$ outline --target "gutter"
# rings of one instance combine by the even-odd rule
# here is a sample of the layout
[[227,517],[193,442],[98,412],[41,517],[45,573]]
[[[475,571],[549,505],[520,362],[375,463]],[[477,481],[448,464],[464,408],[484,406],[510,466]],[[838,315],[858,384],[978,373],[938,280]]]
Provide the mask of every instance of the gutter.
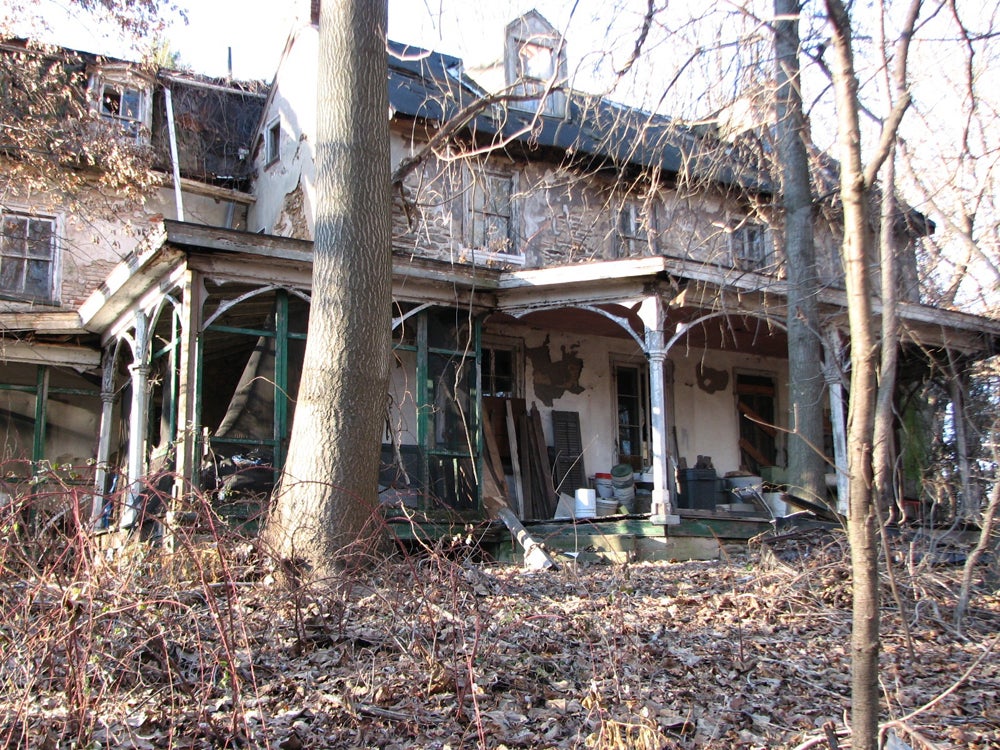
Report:
[[176,216],[178,221],[184,221],[183,203],[179,162],[174,115],[172,103],[172,93],[170,87],[164,87],[166,116],[168,128],[175,197]]

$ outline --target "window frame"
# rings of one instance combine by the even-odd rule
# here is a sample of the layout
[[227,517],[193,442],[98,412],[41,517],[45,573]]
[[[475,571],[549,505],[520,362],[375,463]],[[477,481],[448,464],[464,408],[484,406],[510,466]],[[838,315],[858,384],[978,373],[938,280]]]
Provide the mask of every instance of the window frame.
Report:
[[[27,302],[51,304],[59,304],[59,291],[61,280],[61,269],[60,236],[61,224],[59,215],[40,213],[17,207],[0,206],[0,299]],[[31,261],[45,261],[48,265],[46,292],[42,295],[27,292],[26,288],[28,268]],[[9,217],[15,217],[26,221],[23,254],[9,253],[7,249],[6,224]],[[48,242],[49,253],[47,258],[32,254],[28,246],[31,241],[30,234],[30,227],[33,222],[45,223],[49,225],[50,236]],[[13,290],[3,286],[3,268],[9,257],[24,264],[21,272],[20,290]]]
[[645,203],[636,200],[628,199],[620,204],[615,212],[615,245],[616,257],[621,258],[631,257],[644,247],[651,248],[650,233],[653,227],[648,211],[644,216]]
[[[480,391],[482,397],[494,397],[510,399],[523,397],[522,377],[523,369],[523,343],[520,339],[484,334],[482,338],[480,359],[481,363],[481,380]],[[493,353],[499,351],[510,354],[511,370],[510,379],[511,391],[499,396],[495,389],[496,381],[496,361]]]
[[282,130],[281,117],[278,115],[271,119],[264,128],[264,164],[265,168],[270,166],[280,161],[280,151]]
[[[525,258],[519,247],[518,239],[519,214],[516,197],[518,189],[518,175],[516,171],[486,166],[479,168],[469,169],[466,174],[470,182],[468,189],[464,191],[466,198],[465,214],[467,218],[464,235],[467,247],[472,251],[474,261],[505,263],[524,265]],[[496,206],[491,200],[485,188],[492,190],[491,181],[500,180],[505,181],[509,197],[506,214],[489,210],[491,205]],[[500,218],[505,222],[506,228],[505,237],[507,245],[506,249],[496,249],[487,242],[487,225],[490,218]]]
[[773,262],[774,252],[767,223],[746,219],[733,226],[729,234],[729,243],[732,262],[733,267],[743,271],[758,272],[765,272]]
[[[142,89],[121,81],[112,79],[101,81],[98,102],[98,113],[103,121],[114,124],[119,127],[129,138],[133,138],[137,141],[141,139],[146,120],[145,116],[147,93]],[[130,93],[135,95],[137,112],[128,115],[125,105],[127,97]],[[109,89],[117,95],[117,111],[113,112],[107,105]]]
[[[649,384],[649,365],[647,360],[618,355],[610,359],[611,375],[612,414],[614,425],[614,451],[615,463],[630,463],[637,472],[642,470],[652,461],[652,429]],[[623,395],[619,384],[620,378],[619,372],[626,369],[635,371],[637,394],[624,394],[635,400],[639,418],[630,422],[621,422],[621,399]],[[634,431],[632,438],[637,440],[638,444],[630,453],[623,453],[622,433],[623,427]],[[640,466],[634,465],[637,457]]]
[[[117,128],[124,138],[143,145],[148,145],[152,123],[152,81],[149,77],[129,66],[117,64],[102,66],[91,73],[90,86],[91,106],[94,113],[101,122],[112,128]],[[137,99],[137,112],[133,114],[123,114],[121,110],[128,92],[135,92]],[[106,108],[106,92],[110,89],[118,94],[118,112],[113,112]]]

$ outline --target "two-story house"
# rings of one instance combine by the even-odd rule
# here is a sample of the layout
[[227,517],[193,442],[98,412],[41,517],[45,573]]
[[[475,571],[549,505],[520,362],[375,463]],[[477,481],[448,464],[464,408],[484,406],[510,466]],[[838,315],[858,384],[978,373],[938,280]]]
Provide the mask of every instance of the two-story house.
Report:
[[[465,518],[481,517],[480,474],[487,444],[496,442],[516,511],[524,518],[551,518],[557,493],[572,493],[614,467],[630,466],[644,491],[636,509],[663,530],[681,514],[715,505],[687,487],[699,457],[710,456],[715,471],[759,474],[783,464],[788,370],[784,319],[787,293],[770,175],[712,129],[696,129],[572,90],[566,82],[566,42],[534,11],[508,25],[503,73],[509,94],[475,107],[490,93],[465,73],[460,59],[390,42],[389,87],[395,193],[393,247],[394,366],[379,489],[385,502]],[[41,444],[32,457],[98,458],[96,513],[117,474],[133,487],[120,518],[131,523],[147,476],[168,470],[177,499],[210,476],[252,466],[251,484],[264,491],[283,463],[294,409],[308,322],[315,187],[316,25],[307,21],[290,36],[251,139],[240,136],[232,174],[217,171],[197,189],[183,177],[173,180],[224,214],[196,222],[172,209],[181,202],[164,189],[162,221],[153,221],[84,303],[60,311],[70,327],[60,345],[79,356],[90,380],[72,451],[51,453]],[[900,312],[905,356],[922,376],[942,351],[974,360],[997,352],[1000,321],[922,305],[915,288],[906,288]],[[830,383],[815,396],[828,404],[830,461],[843,460],[842,348],[846,343],[846,300],[840,279],[837,224],[817,222],[823,284],[819,294]],[[222,112],[189,111],[192,130],[230,122]],[[899,229],[907,248],[932,226],[916,216]],[[23,414],[42,391],[38,381],[18,391]],[[176,112],[158,132],[161,139],[178,128]],[[157,85],[180,83],[173,73]],[[187,78],[195,91],[209,85]],[[47,351],[25,341],[24,351]]]

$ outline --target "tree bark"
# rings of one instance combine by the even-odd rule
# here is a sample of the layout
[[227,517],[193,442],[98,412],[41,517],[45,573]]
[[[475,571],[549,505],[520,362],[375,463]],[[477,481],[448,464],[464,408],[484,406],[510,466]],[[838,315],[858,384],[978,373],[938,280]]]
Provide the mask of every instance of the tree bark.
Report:
[[789,375],[789,424],[793,431],[788,436],[788,472],[789,492],[814,502],[823,502],[826,497],[823,446],[823,387],[822,354],[817,305],[819,282],[814,247],[811,182],[806,142],[806,126],[801,94],[799,57],[800,47],[798,18],[801,8],[798,0],[775,0],[776,114],[777,153],[780,165],[786,263],[789,285],[787,312]]
[[879,708],[878,677],[879,638],[878,520],[873,499],[872,448],[876,386],[877,349],[873,330],[871,281],[868,266],[870,235],[868,216],[868,186],[862,165],[859,119],[858,81],[854,69],[850,18],[841,0],[825,0],[831,23],[835,63],[833,71],[840,152],[840,193],[844,216],[843,260],[845,269],[851,349],[851,374],[848,439],[849,501],[848,528],[851,552],[853,604],[851,647],[852,659],[852,749],[857,750],[876,750]]
[[387,8],[385,0],[324,0],[320,14],[317,125],[317,190],[312,299],[303,369],[287,461],[265,537],[281,558],[303,564],[313,577],[329,573],[337,567],[337,555],[349,546],[365,540],[367,525],[376,506],[380,432],[385,416],[390,354],[391,258],[386,30]]
[[886,516],[897,503],[894,474],[896,452],[894,402],[897,374],[899,338],[898,330],[897,297],[898,276],[897,269],[897,240],[895,232],[895,220],[898,212],[894,193],[895,175],[894,151],[886,161],[883,177],[879,247],[880,251],[880,286],[882,306],[881,331],[881,355],[874,429],[874,472],[876,495],[880,514]]

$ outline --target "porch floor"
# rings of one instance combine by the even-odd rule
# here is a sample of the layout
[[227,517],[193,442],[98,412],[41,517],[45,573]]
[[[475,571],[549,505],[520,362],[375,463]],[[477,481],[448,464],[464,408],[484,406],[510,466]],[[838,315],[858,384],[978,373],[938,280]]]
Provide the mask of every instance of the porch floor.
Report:
[[[697,560],[717,559],[726,545],[745,546],[748,540],[773,529],[772,519],[757,515],[744,515],[696,510],[679,510],[681,524],[667,525],[651,522],[649,515],[620,515],[574,520],[523,521],[530,534],[553,554],[579,561],[623,563],[628,561]],[[433,546],[452,539],[457,543],[475,545],[492,558],[504,562],[521,562],[521,549],[502,522],[485,520],[478,522],[401,518],[390,518],[386,520],[390,531],[400,543],[408,546],[420,542]]]

